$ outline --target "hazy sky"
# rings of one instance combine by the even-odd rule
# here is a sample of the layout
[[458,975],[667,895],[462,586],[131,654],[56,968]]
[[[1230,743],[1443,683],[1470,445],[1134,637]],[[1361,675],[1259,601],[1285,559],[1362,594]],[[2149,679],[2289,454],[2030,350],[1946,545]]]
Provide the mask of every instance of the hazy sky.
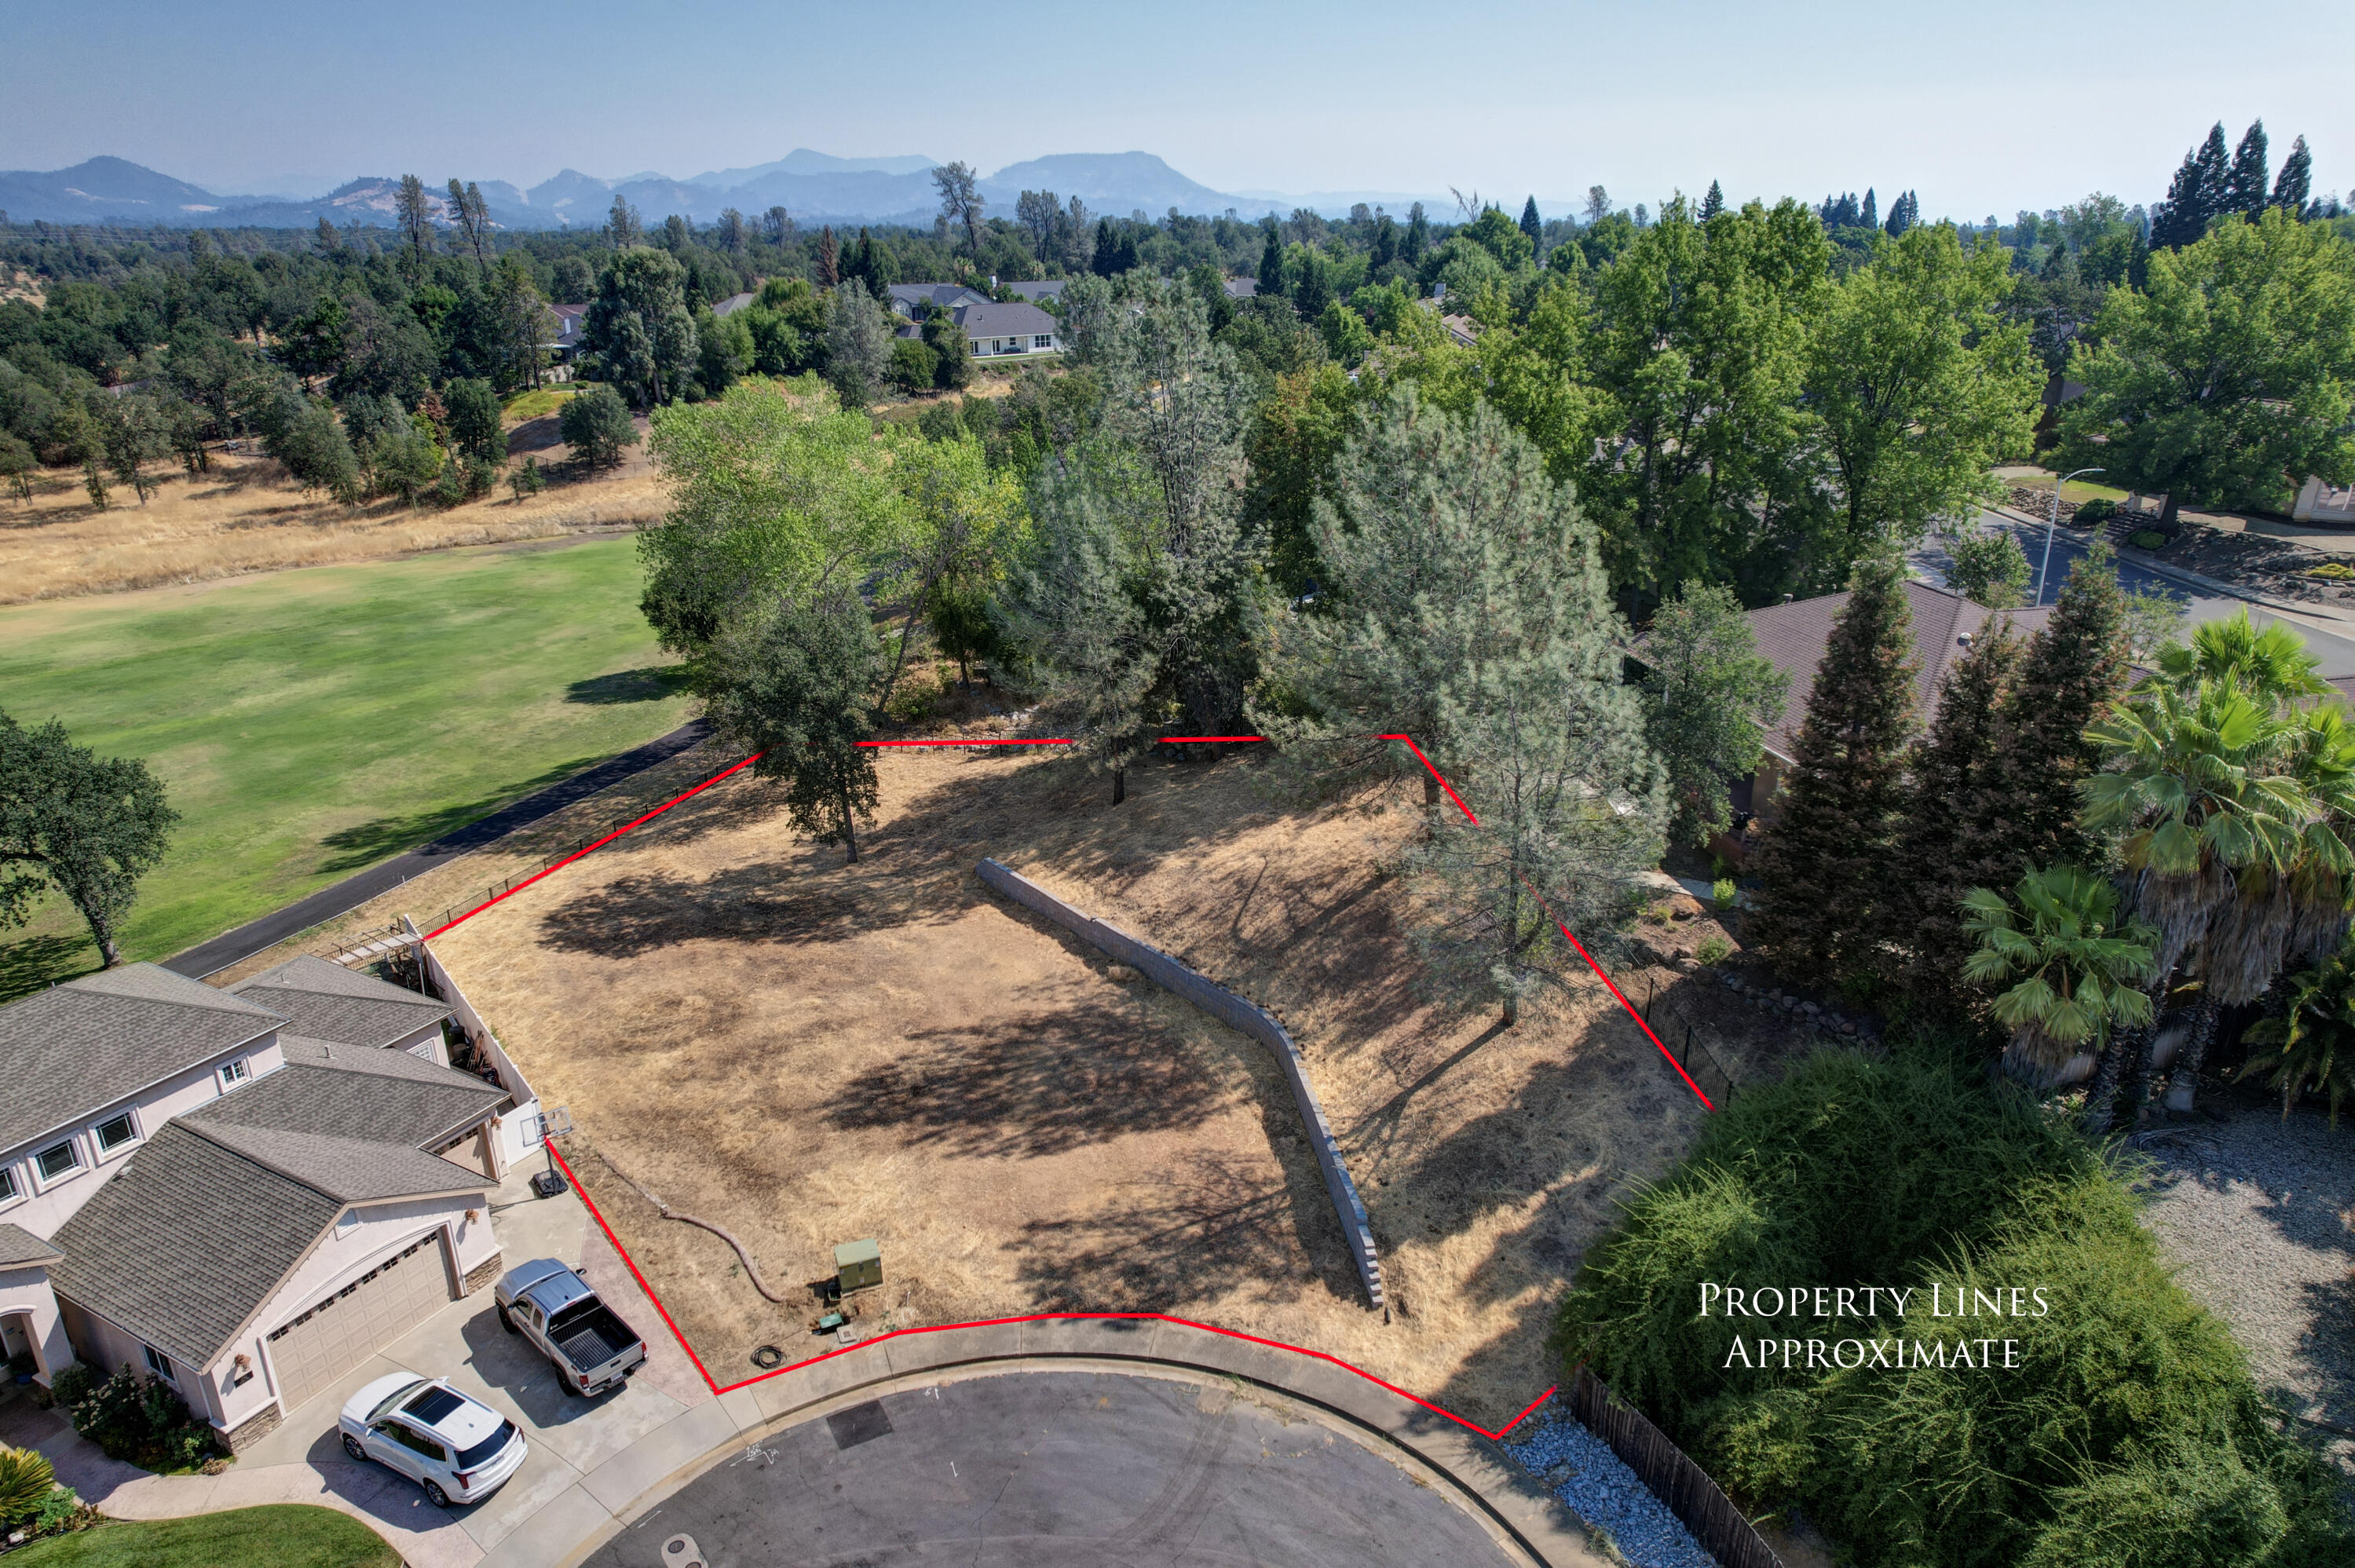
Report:
[[560,6],[414,0],[400,5],[0,0],[7,90],[0,98],[0,167],[48,169],[111,153],[218,189],[297,187],[304,196],[364,172],[536,182],[567,165],[608,177],[652,168],[677,176],[777,158],[798,144],[847,155],[917,153],[994,168],[1049,153],[1146,150],[1216,188],[1472,190],[1516,203],[1531,191],[1559,206],[1600,181],[1624,204],[1722,182],[1730,198],[1866,187],[1918,189],[1927,217],[2054,207],[2094,189],[2155,200],[2181,154],[2221,117],[2232,136],[2262,115],[2278,159],[2301,132],[2316,150],[2316,190],[2355,187],[2355,5],[2345,1],[1992,0],[1934,6],[1847,0],[1624,0],[1614,5],[1380,0],[1108,4],[1101,0],[866,6],[584,0]]

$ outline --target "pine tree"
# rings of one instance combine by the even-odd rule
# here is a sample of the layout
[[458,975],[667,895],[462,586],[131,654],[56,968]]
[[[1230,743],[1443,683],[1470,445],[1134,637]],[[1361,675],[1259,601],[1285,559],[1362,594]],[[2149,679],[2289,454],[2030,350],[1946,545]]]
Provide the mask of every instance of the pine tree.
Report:
[[2093,847],[2079,827],[2081,783],[2096,769],[2096,755],[2083,733],[2126,686],[2128,663],[2125,601],[2106,542],[2098,541],[2072,569],[2045,627],[2031,639],[2012,692],[2003,709],[2004,792],[2009,860],[2002,875],[2014,878],[2028,867],[2092,863]]
[[1870,559],[1859,563],[1811,691],[1778,822],[1768,831],[1759,854],[1760,901],[1744,932],[1786,976],[1803,984],[1824,985],[1870,976],[1885,926],[1883,898],[1902,785],[1907,744],[1915,727],[1913,640],[1901,566],[1891,559]]
[[2153,247],[2177,248],[2194,242],[2205,233],[2209,219],[2220,210],[2229,163],[2222,122],[2213,125],[2204,144],[2188,153],[2173,179],[2167,197],[2154,212],[2150,242]]
[[2225,178],[2224,188],[2213,209],[2219,213],[2238,213],[2253,222],[2260,216],[2268,197],[2268,140],[2261,119],[2251,123],[2236,148]]
[[1258,284],[1257,293],[1262,295],[1279,294],[1284,293],[1284,251],[1281,232],[1272,219],[1266,227],[1264,242],[1257,276]]
[[2281,208],[2293,218],[2303,218],[2309,199],[2312,173],[2311,153],[2302,133],[2295,139],[2292,149],[2281,167],[2272,191],[2271,205]]
[[1912,756],[1904,826],[1886,881],[1891,896],[1891,926],[1905,950],[1898,976],[1906,991],[1933,1007],[1958,1012],[1968,1005],[1959,968],[1978,944],[1965,927],[1962,896],[1976,886],[2009,886],[2020,873],[2007,855],[2001,709],[2017,678],[2025,649],[2007,619],[1994,619],[1944,677],[1936,720]]
[[1858,221],[1861,227],[1875,228],[1881,226],[1877,211],[1876,196],[1872,187],[1867,187]]
[[821,289],[830,289],[837,285],[840,280],[838,249],[835,234],[830,226],[825,226],[822,230],[817,250],[817,282]]
[[1699,220],[1705,224],[1725,208],[1720,182],[1713,179],[1705,196],[1699,210]]
[[1542,248],[1542,223],[1534,197],[1530,195],[1528,198],[1518,222],[1519,229],[1530,240],[1533,248]]

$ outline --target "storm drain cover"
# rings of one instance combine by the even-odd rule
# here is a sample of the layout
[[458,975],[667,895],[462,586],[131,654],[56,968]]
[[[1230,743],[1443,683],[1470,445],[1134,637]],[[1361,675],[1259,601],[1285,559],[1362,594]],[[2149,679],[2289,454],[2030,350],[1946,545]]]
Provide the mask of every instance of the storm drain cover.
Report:
[[870,1402],[828,1415],[826,1419],[838,1450],[846,1450],[891,1433],[893,1429],[890,1417],[879,1402]]

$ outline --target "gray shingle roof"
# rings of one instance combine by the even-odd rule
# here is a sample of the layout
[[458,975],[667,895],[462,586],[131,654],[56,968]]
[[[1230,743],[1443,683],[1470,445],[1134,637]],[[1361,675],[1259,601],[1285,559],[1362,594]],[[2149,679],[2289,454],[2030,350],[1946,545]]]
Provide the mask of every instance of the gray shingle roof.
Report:
[[[508,1100],[500,1087],[402,1053],[338,1045],[331,1061],[316,1064],[297,1060],[187,1114],[180,1119],[202,1130],[224,1125],[358,1139],[414,1149],[441,1142]],[[365,1071],[344,1058],[362,1055],[401,1060],[424,1072]]]
[[235,995],[266,1006],[285,1017],[292,1031],[316,1039],[368,1047],[387,1046],[451,1015],[446,1004],[306,955],[251,976],[229,987]]
[[962,306],[953,311],[954,318],[970,337],[1007,336],[1057,333],[1060,325],[1052,315],[1034,305],[1019,302],[1010,303],[987,302]]
[[949,307],[963,302],[986,300],[986,294],[964,285],[943,283],[910,283],[886,285],[887,297],[901,314],[918,304],[930,304]]
[[15,1223],[0,1223],[0,1269],[15,1269],[54,1264],[60,1261],[60,1255],[50,1243],[37,1238]]
[[191,1367],[206,1367],[342,1211],[344,1203],[172,1123],[156,1131],[53,1237],[65,1260],[49,1270],[53,1289]]
[[268,1034],[283,1019],[258,999],[231,995],[148,964],[138,964],[74,979],[0,1008],[0,1059],[10,1070],[0,1077],[0,1152],[73,1124],[96,1110]]
[[1042,299],[1060,299],[1067,285],[1067,280],[1039,280],[1036,281],[1009,281],[1001,285],[1023,300],[1035,303]]
[[53,1242],[65,1261],[50,1267],[55,1290],[193,1367],[208,1366],[348,1204],[487,1191],[487,1179],[423,1149],[508,1103],[503,1090],[405,1053],[296,1039],[287,1042],[290,1063],[164,1125],[58,1231]]
[[[1796,733],[1804,722],[1807,699],[1836,622],[1850,596],[1845,592],[1789,603],[1768,606],[1747,612],[1759,655],[1791,677],[1783,710],[1764,737],[1767,749],[1785,760],[1793,759]],[[2052,613],[2050,606],[1992,611],[1950,591],[1909,579],[1904,584],[1919,666],[1915,686],[1915,712],[1923,724],[1934,718],[1944,674],[1964,647],[1961,638],[1977,636],[1997,616],[2007,616],[2022,635],[2041,630]]]

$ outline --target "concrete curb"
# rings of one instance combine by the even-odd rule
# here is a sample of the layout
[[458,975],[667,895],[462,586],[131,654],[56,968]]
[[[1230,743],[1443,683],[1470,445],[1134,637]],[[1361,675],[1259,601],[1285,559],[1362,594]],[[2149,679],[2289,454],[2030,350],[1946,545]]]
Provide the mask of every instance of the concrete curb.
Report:
[[772,1432],[817,1418],[838,1406],[929,1385],[946,1371],[974,1375],[1038,1370],[1169,1371],[1239,1381],[1339,1419],[1392,1447],[1459,1492],[1463,1500],[1542,1568],[1605,1568],[1577,1518],[1487,1439],[1331,1363],[1199,1328],[1150,1319],[1060,1319],[970,1327],[891,1338],[736,1389],[687,1411],[609,1459],[550,1500],[485,1554],[481,1568],[571,1568],[688,1482]]
[[1275,1057],[1288,1083],[1342,1227],[1343,1235],[1374,1309],[1385,1309],[1385,1292],[1368,1212],[1341,1157],[1337,1143],[1309,1081],[1298,1048],[1279,1022],[1257,1006],[1210,981],[1167,955],[1102,920],[1092,918],[995,859],[984,859],[975,869],[980,880],[994,891],[1055,922],[1222,1022],[1264,1045]]

